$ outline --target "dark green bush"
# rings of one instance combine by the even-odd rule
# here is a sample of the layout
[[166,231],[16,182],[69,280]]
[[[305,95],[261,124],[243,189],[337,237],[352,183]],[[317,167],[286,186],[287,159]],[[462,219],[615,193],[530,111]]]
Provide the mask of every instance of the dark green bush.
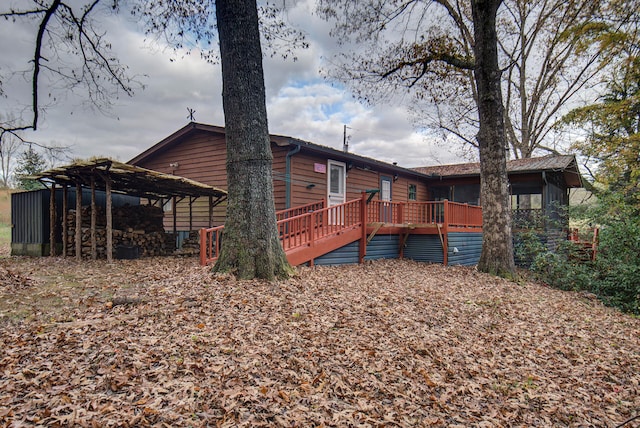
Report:
[[549,251],[542,243],[540,237],[531,232],[524,232],[516,241],[516,257],[523,257],[530,261],[529,268],[537,279],[553,287],[565,290],[586,291],[593,293],[606,304],[634,314],[640,314],[640,213],[632,206],[628,206],[614,194],[603,196],[596,208],[587,212],[590,222],[600,225],[600,232],[597,256],[595,262],[582,260],[576,246],[570,242],[563,242],[553,251]]

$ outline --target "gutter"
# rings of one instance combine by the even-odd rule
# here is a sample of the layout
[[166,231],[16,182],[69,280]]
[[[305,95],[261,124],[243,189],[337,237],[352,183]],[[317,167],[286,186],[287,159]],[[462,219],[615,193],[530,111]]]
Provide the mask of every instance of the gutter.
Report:
[[[295,147],[286,154],[285,161],[285,209],[291,208],[291,158],[296,154],[300,152],[301,148],[300,143],[296,143]],[[290,144],[294,144],[292,141]]]

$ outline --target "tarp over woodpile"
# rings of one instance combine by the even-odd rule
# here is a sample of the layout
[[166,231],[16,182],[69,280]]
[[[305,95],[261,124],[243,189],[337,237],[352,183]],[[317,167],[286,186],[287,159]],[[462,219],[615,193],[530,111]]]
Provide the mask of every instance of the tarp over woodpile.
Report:
[[227,191],[192,180],[119,162],[108,158],[101,158],[74,162],[73,164],[53,168],[30,177],[36,179],[48,179],[62,185],[66,184],[73,186],[78,183],[89,186],[93,175],[97,190],[106,190],[105,179],[110,178],[112,191],[152,199],[167,198],[175,196],[180,197],[198,197],[209,196],[217,198],[219,203],[227,197]]

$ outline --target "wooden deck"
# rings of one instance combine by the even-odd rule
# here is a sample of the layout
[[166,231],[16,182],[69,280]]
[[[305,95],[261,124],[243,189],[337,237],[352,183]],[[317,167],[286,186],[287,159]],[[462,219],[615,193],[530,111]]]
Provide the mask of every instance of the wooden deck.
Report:
[[[290,264],[295,266],[305,263],[313,264],[315,259],[353,242],[359,241],[359,263],[364,260],[367,245],[376,234],[399,235],[401,242],[398,256],[402,258],[402,246],[410,234],[428,234],[439,235],[444,257],[444,263],[447,264],[447,234],[451,232],[480,232],[482,228],[482,211],[480,207],[446,201],[432,202],[402,202],[368,201],[367,194],[363,192],[362,197],[342,204],[329,207],[322,201],[277,212],[277,223],[282,244]],[[213,228],[202,229],[200,233],[200,261],[202,265],[213,263],[218,259],[220,238],[224,225]]]

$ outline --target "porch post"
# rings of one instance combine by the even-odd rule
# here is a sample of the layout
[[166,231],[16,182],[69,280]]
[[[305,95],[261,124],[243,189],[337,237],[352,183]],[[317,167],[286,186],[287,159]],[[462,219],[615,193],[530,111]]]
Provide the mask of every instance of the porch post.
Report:
[[112,203],[112,185],[110,177],[107,172],[105,179],[106,205],[106,249],[106,254],[108,263],[112,263],[113,259],[113,226]]
[[56,183],[52,181],[50,192],[50,245],[50,256],[56,256],[56,243],[55,239],[56,235],[56,206],[55,201]]
[[443,262],[444,266],[448,266],[448,238],[449,212],[449,201],[445,199],[444,202],[444,216],[443,235],[443,239],[442,243],[443,249]]
[[62,256],[65,257],[67,256],[68,229],[67,219],[68,211],[68,187],[66,183],[62,186],[62,199],[63,197],[62,206]]
[[90,182],[91,188],[91,228],[90,232],[91,238],[91,256],[92,260],[97,260],[97,213],[96,194],[95,177],[92,173]]
[[359,247],[359,263],[362,264],[366,255],[367,235],[367,220],[366,215],[367,211],[366,206],[367,200],[367,196],[366,191],[361,191],[360,212],[360,221],[362,230]]
[[75,224],[76,228],[75,233],[75,244],[76,260],[81,261],[82,259],[82,194],[82,189],[80,181],[76,181],[76,213]]

